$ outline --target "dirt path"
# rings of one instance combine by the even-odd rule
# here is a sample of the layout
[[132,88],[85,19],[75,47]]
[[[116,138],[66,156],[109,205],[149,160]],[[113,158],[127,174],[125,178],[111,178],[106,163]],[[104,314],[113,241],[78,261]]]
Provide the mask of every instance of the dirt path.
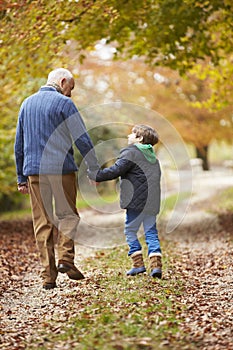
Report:
[[[161,236],[170,242],[173,266],[169,273],[184,281],[184,292],[180,298],[180,302],[186,305],[186,309],[179,317],[185,320],[181,325],[181,331],[185,333],[188,341],[196,343],[196,349],[209,350],[228,350],[233,349],[232,335],[233,315],[233,266],[232,262],[233,252],[233,217],[226,216],[219,219],[206,211],[211,205],[211,198],[220,188],[233,186],[233,178],[229,175],[219,177],[216,173],[211,176],[196,176],[194,184],[194,192],[190,206],[182,222],[176,230],[171,233],[163,234],[164,223],[161,223]],[[20,222],[0,222],[2,255],[0,260],[1,272],[1,329],[0,333],[1,341],[0,349],[26,349],[25,344],[30,344],[31,336],[36,340],[37,329],[41,326],[45,327],[48,321],[57,318],[66,320],[70,317],[69,304],[74,292],[76,299],[80,298],[85,305],[85,297],[76,282],[69,281],[67,276],[59,275],[58,288],[51,291],[42,290],[36,249],[30,221]],[[124,237],[119,234],[123,226],[123,214],[115,207],[113,214],[99,214],[92,211],[83,214],[83,221],[81,228],[83,234],[77,247],[78,253],[76,259],[77,263],[85,273],[86,278],[81,284],[87,294],[101,276],[94,276],[93,271],[85,271],[85,257],[96,254],[92,246],[99,248],[123,243]],[[118,234],[118,241],[114,240]],[[79,303],[76,308],[81,308]]]
[[185,288],[180,301],[186,305],[187,309],[184,315],[185,321],[182,325],[182,329],[189,335],[190,343],[194,341],[200,344],[198,348],[205,350],[216,350],[221,349],[228,350],[233,349],[233,214],[229,215],[222,214],[218,217],[210,212],[219,205],[211,201],[217,200],[217,194],[223,189],[229,187],[233,187],[233,178],[232,174],[214,172],[211,174],[199,174],[194,178],[193,187],[193,195],[187,212],[181,224],[176,230],[169,234],[168,238],[170,242],[174,242],[175,248],[173,252],[178,258],[173,258],[174,273],[179,275],[185,282]]
[[[199,345],[198,349],[207,350],[216,350],[221,349],[228,350],[233,349],[233,215],[229,216],[224,215],[218,219],[213,215],[209,214],[202,215],[198,209],[199,214],[195,221],[184,222],[176,231],[171,234],[170,241],[173,241],[176,248],[173,252],[177,255],[177,259],[173,257],[173,270],[185,283],[185,287],[180,300],[187,308],[183,316],[185,320],[182,325],[182,330],[189,334],[188,338],[192,344],[193,340]],[[208,206],[208,201],[204,201],[203,204]]]

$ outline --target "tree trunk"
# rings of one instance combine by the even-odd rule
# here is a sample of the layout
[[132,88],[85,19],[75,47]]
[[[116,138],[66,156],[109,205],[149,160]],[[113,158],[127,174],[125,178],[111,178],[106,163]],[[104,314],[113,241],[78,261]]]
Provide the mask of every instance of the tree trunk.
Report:
[[206,146],[198,147],[196,145],[196,154],[197,158],[201,158],[203,162],[202,167],[204,171],[208,171],[209,169],[208,154],[208,150],[209,146],[207,144]]

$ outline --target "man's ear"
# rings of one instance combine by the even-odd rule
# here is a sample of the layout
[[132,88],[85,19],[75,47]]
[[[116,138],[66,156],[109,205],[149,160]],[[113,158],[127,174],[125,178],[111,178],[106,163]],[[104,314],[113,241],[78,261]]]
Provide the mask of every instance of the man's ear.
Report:
[[60,85],[63,89],[63,87],[66,81],[66,78],[62,78],[60,81]]

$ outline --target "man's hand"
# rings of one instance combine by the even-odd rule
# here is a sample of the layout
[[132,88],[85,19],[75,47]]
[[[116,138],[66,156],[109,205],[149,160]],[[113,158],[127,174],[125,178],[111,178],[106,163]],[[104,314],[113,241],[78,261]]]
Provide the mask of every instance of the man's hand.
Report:
[[98,169],[94,171],[90,171],[88,168],[87,173],[87,177],[89,181],[89,184],[93,186],[97,186],[101,183],[100,182],[96,182],[95,179],[97,174],[99,170],[100,169]]
[[23,194],[29,194],[28,184],[26,183],[22,183],[24,184],[18,184],[18,191]]

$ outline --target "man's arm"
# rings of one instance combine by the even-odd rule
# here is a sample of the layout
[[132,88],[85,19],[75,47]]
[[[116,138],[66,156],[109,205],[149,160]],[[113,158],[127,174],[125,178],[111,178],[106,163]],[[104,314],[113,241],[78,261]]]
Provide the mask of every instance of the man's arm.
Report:
[[66,114],[65,112],[66,119],[66,124],[72,137],[74,141],[76,146],[83,157],[85,162],[90,170],[94,170],[99,169],[99,165],[95,153],[94,146],[88,133],[86,127],[82,118],[78,110],[72,101],[70,99],[70,103],[66,103]]
[[23,132],[22,121],[21,122],[22,107],[19,114],[19,116],[16,130],[15,145],[14,144],[15,160],[16,164],[17,180],[18,190],[22,193],[28,193],[27,186],[27,177],[23,175],[24,152]]

